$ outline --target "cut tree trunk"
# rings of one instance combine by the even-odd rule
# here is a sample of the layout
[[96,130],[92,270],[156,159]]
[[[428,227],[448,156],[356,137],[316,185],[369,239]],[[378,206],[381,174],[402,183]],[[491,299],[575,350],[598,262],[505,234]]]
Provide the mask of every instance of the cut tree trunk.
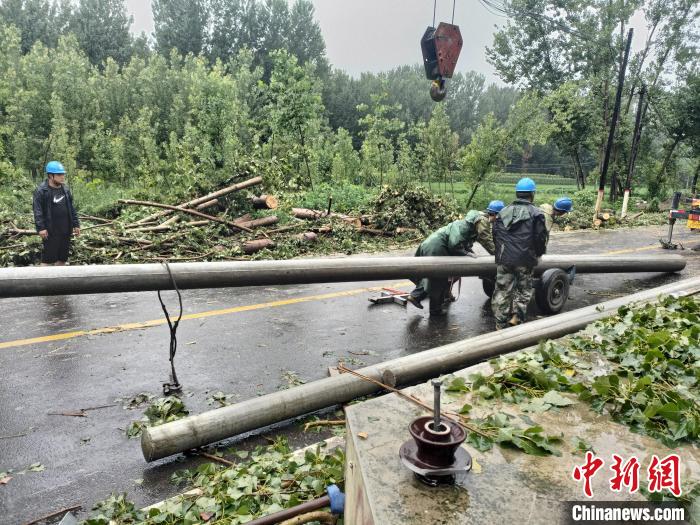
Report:
[[247,221],[235,221],[235,224],[248,228],[252,229],[263,226],[268,226],[274,224],[276,224],[279,220],[278,216],[273,215]]
[[255,196],[250,199],[255,209],[276,209],[279,203],[277,197],[270,195],[262,195],[258,197]]
[[249,255],[257,252],[262,250],[266,248],[272,248],[276,245],[272,240],[268,239],[258,239],[243,243],[243,252]]
[[234,192],[262,183],[262,177],[255,177],[245,181],[235,184],[201,197],[192,200],[167,210],[159,212],[148,217],[144,218],[133,224],[141,224],[144,222],[155,220],[161,217],[169,215],[175,210],[183,208],[191,208],[228,194]]
[[318,237],[316,233],[309,231],[311,232],[306,232],[295,235],[294,234],[294,239],[303,243],[312,243],[317,241]]

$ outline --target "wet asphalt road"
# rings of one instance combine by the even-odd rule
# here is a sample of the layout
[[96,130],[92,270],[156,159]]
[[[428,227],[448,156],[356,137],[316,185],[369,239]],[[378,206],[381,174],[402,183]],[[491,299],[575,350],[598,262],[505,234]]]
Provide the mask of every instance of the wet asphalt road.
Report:
[[[144,411],[123,409],[124,401],[144,391],[159,396],[161,384],[168,379],[168,330],[166,325],[83,334],[76,332],[163,319],[156,293],[115,294],[16,299],[0,299],[0,369],[5,377],[0,382],[0,472],[14,468],[11,481],[0,485],[0,522],[21,524],[59,509],[79,504],[84,510],[113,493],[126,492],[139,505],[151,504],[182,490],[167,481],[173,472],[196,464],[197,458],[171,458],[147,465],[143,460],[138,439],[127,440],[124,429]],[[184,402],[193,414],[219,406],[206,399],[219,390],[239,401],[289,386],[289,370],[306,382],[321,378],[341,359],[353,366],[381,362],[493,330],[490,307],[476,278],[465,278],[462,283],[461,296],[444,319],[429,319],[426,311],[392,305],[370,306],[368,286],[399,286],[399,281],[183,291],[184,312],[195,316],[182,322],[178,332],[177,372],[185,390]],[[682,274],[577,275],[566,310],[574,309],[700,273],[700,251],[678,252],[689,260]],[[650,227],[639,229],[555,234],[550,242],[550,254],[604,253],[621,250],[642,255],[665,253],[656,242],[666,228]],[[278,428],[297,446],[317,441],[320,434],[300,432],[298,423]],[[673,237],[691,247],[700,243],[700,236],[680,227]],[[87,418],[53,414],[113,404],[87,412]],[[249,447],[264,440],[259,436],[237,441],[236,446]],[[18,473],[34,463],[42,463],[45,471]],[[171,313],[176,307],[175,295],[165,295]]]

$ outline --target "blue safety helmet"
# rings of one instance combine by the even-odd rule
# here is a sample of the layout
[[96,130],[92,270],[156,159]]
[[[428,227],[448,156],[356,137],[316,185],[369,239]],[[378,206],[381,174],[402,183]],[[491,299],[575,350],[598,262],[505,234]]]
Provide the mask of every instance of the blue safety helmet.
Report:
[[536,185],[534,181],[530,178],[525,177],[519,180],[516,185],[515,190],[517,192],[527,192],[534,193],[536,190]]
[[67,172],[61,162],[55,161],[51,161],[47,163],[45,170],[47,174],[64,174]]
[[571,198],[567,197],[563,197],[556,200],[553,205],[554,209],[560,212],[567,213],[573,211],[573,204]]
[[500,200],[492,200],[488,205],[486,209],[488,213],[496,214],[500,212],[505,206],[504,202]]

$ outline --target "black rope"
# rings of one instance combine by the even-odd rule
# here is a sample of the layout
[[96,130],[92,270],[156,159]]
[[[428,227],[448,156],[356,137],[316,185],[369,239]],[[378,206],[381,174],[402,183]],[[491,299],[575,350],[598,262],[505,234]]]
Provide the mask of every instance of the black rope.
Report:
[[432,25],[433,29],[435,27],[436,19],[436,6],[437,0],[434,0],[434,4],[433,21]]
[[175,279],[167,262],[164,264],[168,272],[173,288],[177,293],[179,304],[179,315],[176,321],[173,323],[161,296],[161,290],[158,290],[157,294],[170,331],[169,359],[171,366],[171,382],[163,384],[163,390],[165,395],[175,392],[180,392],[182,389],[177,377],[174,364],[174,360],[177,348],[177,342],[176,333],[183,314],[182,299],[181,294],[177,286]]

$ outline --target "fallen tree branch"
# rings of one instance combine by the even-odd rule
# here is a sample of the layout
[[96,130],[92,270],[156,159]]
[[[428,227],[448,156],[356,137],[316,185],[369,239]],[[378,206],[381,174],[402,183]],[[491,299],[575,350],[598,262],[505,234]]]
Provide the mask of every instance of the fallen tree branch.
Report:
[[[262,183],[262,177],[255,177],[245,181],[232,185],[209,194],[189,201],[172,208],[179,210],[186,208],[194,207],[220,197],[239,190]],[[160,212],[144,218],[134,223],[140,225],[145,222],[152,221],[164,216],[170,215],[173,211],[169,210]]]
[[237,464],[233,462],[221,457],[204,452],[198,451],[200,452],[196,452],[196,454],[203,457],[220,463],[229,466],[234,466]]
[[333,525],[337,523],[337,516],[325,511],[315,511],[296,516],[280,523],[279,525],[302,525],[307,523],[316,522],[326,525]]
[[184,213],[207,219],[208,220],[226,225],[230,227],[245,231],[249,233],[254,233],[250,229],[227,220],[212,216],[193,210],[154,202],[133,200],[121,199],[118,202],[123,204],[156,207]]

